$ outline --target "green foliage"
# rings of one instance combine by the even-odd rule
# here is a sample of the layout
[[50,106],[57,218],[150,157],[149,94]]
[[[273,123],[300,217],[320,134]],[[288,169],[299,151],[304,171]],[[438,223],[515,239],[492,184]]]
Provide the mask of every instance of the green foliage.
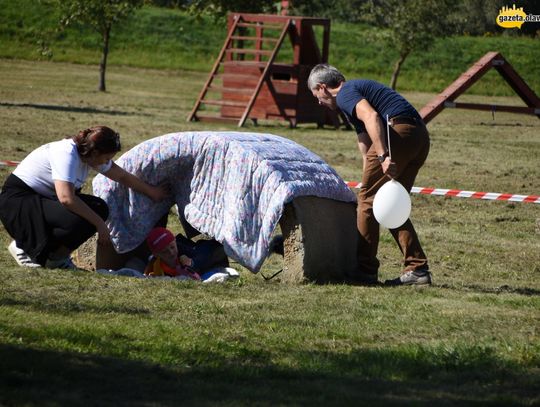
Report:
[[[213,17],[207,16],[196,17],[182,11],[146,6],[136,11],[111,32],[109,65],[151,68],[192,70],[205,73],[209,72],[222,46],[226,33],[226,26],[223,20],[214,21]],[[410,54],[401,69],[398,89],[428,92],[440,92],[488,51],[500,51],[536,93],[540,93],[540,80],[537,63],[540,58],[540,50],[537,39],[504,35],[492,35],[483,37],[457,36],[436,39],[429,50],[417,49]],[[90,27],[78,24],[61,31],[57,31],[58,11],[33,0],[0,0],[0,43],[0,57],[30,59],[43,59],[96,65],[101,53],[101,40]],[[332,22],[330,41],[330,63],[339,67],[349,78],[362,77],[371,78],[387,84],[390,80],[394,65],[399,56],[395,47],[389,47],[372,33],[382,30],[364,25]],[[501,95],[515,95],[514,91],[496,74],[489,74],[468,92],[473,93]],[[41,49],[38,39],[43,39],[45,47]]]
[[487,32],[496,32],[501,33],[505,30],[496,24],[496,18],[501,7],[510,3],[505,0],[471,0],[469,1],[460,1],[454,14],[447,17],[455,22],[456,33],[470,35],[482,35]]
[[452,28],[445,18],[455,9],[456,2],[451,0],[442,1],[432,0],[371,0],[366,8],[365,20],[387,31],[382,34],[386,45],[397,49],[400,56],[407,55],[414,49],[427,49],[433,44],[435,39],[450,34]]
[[229,12],[260,13],[274,13],[280,3],[273,0],[192,0],[183,4],[183,8],[193,15],[209,14],[218,17],[224,16]]
[[[294,0],[291,8],[293,15],[303,15],[307,16],[331,18],[335,21],[362,24],[368,20],[372,20],[375,14],[385,19],[397,11],[395,7],[401,8],[405,5],[407,9],[403,15],[408,19],[416,19],[418,9],[414,3],[418,4],[423,9],[419,12],[424,15],[440,15],[435,23],[452,26],[451,34],[459,35],[476,35],[480,36],[491,33],[518,36],[537,36],[539,31],[537,24],[524,24],[521,29],[508,30],[496,25],[496,18],[502,6],[511,6],[512,2],[505,0],[456,0],[452,2],[438,2],[430,0],[421,0],[414,2],[401,1],[355,0],[334,0],[330,8],[326,0]],[[527,14],[540,15],[540,3],[536,0],[522,0],[516,3],[516,7],[522,7]],[[441,12],[440,7],[447,8],[448,4],[452,6],[447,13]]]
[[293,0],[291,7],[291,15],[309,16],[323,18],[330,18],[342,22],[361,23],[365,5],[368,0],[334,0],[330,7],[327,0]]
[[98,90],[102,91],[106,91],[105,76],[109,47],[110,35],[113,25],[117,25],[137,8],[142,6],[144,0],[49,0],[52,5],[59,10],[61,15],[60,22],[61,26],[68,26],[75,23],[87,25],[95,29],[101,35],[102,41],[102,54],[100,64],[100,78]]
[[[540,58],[540,48],[537,40],[525,37],[520,38],[504,36],[483,37],[454,36],[436,39],[430,50],[417,50],[411,53],[402,67],[398,89],[434,92],[441,92],[486,53],[492,51],[500,51],[530,87],[538,94],[540,93],[540,77],[534,58]],[[332,45],[330,49],[330,63],[342,68],[347,78],[363,77],[375,79],[385,83],[389,82],[394,63],[399,57],[397,50],[384,48],[376,39],[371,38],[360,47],[349,46],[351,32],[346,25],[334,25],[332,33]],[[515,93],[496,72],[490,71],[467,92],[486,95],[515,95]],[[356,35],[359,39],[361,34]]]
[[88,25],[94,28],[98,33],[102,34],[111,29],[112,26],[128,16],[133,10],[142,6],[144,0],[49,0],[61,13],[61,24],[67,26],[74,23],[80,23]]
[[410,53],[416,49],[427,50],[432,46],[436,38],[448,35],[454,30],[447,17],[456,7],[456,2],[452,0],[439,1],[435,0],[371,0],[366,5],[365,21],[371,23],[375,26],[382,29],[371,33],[380,39],[386,47],[396,49],[399,55],[390,82],[390,87],[394,89],[403,63]]

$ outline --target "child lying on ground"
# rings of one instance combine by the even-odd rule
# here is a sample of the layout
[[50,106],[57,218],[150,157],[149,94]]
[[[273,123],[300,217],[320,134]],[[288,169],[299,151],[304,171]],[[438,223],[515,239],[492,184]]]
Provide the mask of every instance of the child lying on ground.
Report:
[[[213,261],[210,251],[202,249],[203,245],[199,245],[201,249],[199,254],[205,254],[207,258],[197,261],[194,258],[198,256],[196,247],[192,248],[192,257],[179,253],[177,240],[171,231],[162,227],[156,227],[149,234],[146,241],[152,255],[148,264],[145,269],[144,274],[152,277],[163,276],[167,276],[180,279],[189,279],[207,282],[221,282],[233,277],[239,277],[238,271],[226,266],[229,266],[225,256],[226,265],[215,264],[218,266],[209,269],[208,261]],[[180,238],[180,243],[186,252],[190,247]],[[212,248],[212,243],[220,244],[216,242],[207,242]],[[215,251],[219,258],[219,253]]]
[[185,255],[179,255],[175,237],[168,229],[161,227],[157,227],[150,232],[146,240],[149,248],[152,253],[152,257],[145,269],[144,274],[151,277],[162,276],[177,277],[181,279],[186,279],[201,280],[199,274],[190,268],[193,264],[193,260]]

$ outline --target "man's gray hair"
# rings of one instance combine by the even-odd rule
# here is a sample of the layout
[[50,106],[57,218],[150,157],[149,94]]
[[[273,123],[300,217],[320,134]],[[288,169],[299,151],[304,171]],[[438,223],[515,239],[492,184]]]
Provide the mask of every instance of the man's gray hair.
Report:
[[311,71],[308,80],[308,86],[311,91],[316,90],[319,84],[324,84],[330,88],[336,88],[343,82],[345,82],[345,78],[338,69],[328,64],[317,64]]

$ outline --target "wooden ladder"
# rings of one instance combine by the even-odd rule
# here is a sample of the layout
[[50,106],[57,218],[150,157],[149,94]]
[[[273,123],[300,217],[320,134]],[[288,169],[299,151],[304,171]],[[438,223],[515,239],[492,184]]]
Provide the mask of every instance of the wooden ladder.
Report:
[[[223,122],[237,122],[238,127],[242,127],[249,116],[261,89],[268,76],[270,69],[287,34],[292,23],[292,19],[286,19],[281,22],[276,22],[269,24],[262,22],[245,22],[240,15],[235,15],[233,23],[228,33],[218,57],[187,120]],[[243,86],[227,87],[223,85],[225,74],[219,70],[224,70],[225,65],[233,63],[238,66],[257,67],[261,72],[254,88],[250,88],[246,82]],[[228,108],[243,109],[243,114],[226,116],[205,115],[202,106],[218,106]],[[239,95],[239,99],[246,99],[250,95],[248,102],[232,100],[226,100],[225,94]],[[263,36],[266,30],[280,31],[278,38]],[[219,92],[224,96],[220,99],[206,97],[211,93]],[[273,49],[263,49],[263,43],[274,44]],[[255,35],[244,35],[249,30],[255,30]],[[253,43],[253,47],[244,47],[245,42]],[[222,85],[214,84],[221,80]],[[268,57],[267,61],[262,59]]]

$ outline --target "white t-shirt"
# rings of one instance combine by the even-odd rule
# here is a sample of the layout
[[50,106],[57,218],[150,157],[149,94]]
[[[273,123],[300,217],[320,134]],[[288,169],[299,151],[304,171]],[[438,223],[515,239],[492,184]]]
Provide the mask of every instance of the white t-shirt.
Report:
[[[57,180],[66,181],[73,184],[76,189],[82,187],[87,177],[91,167],[82,161],[77,151],[75,142],[71,139],[64,139],[59,141],[48,143],[32,151],[16,168],[13,173],[39,194],[52,197],[56,196],[54,181]],[[98,172],[103,173],[107,172],[112,166],[111,160],[105,164],[94,168]]]

